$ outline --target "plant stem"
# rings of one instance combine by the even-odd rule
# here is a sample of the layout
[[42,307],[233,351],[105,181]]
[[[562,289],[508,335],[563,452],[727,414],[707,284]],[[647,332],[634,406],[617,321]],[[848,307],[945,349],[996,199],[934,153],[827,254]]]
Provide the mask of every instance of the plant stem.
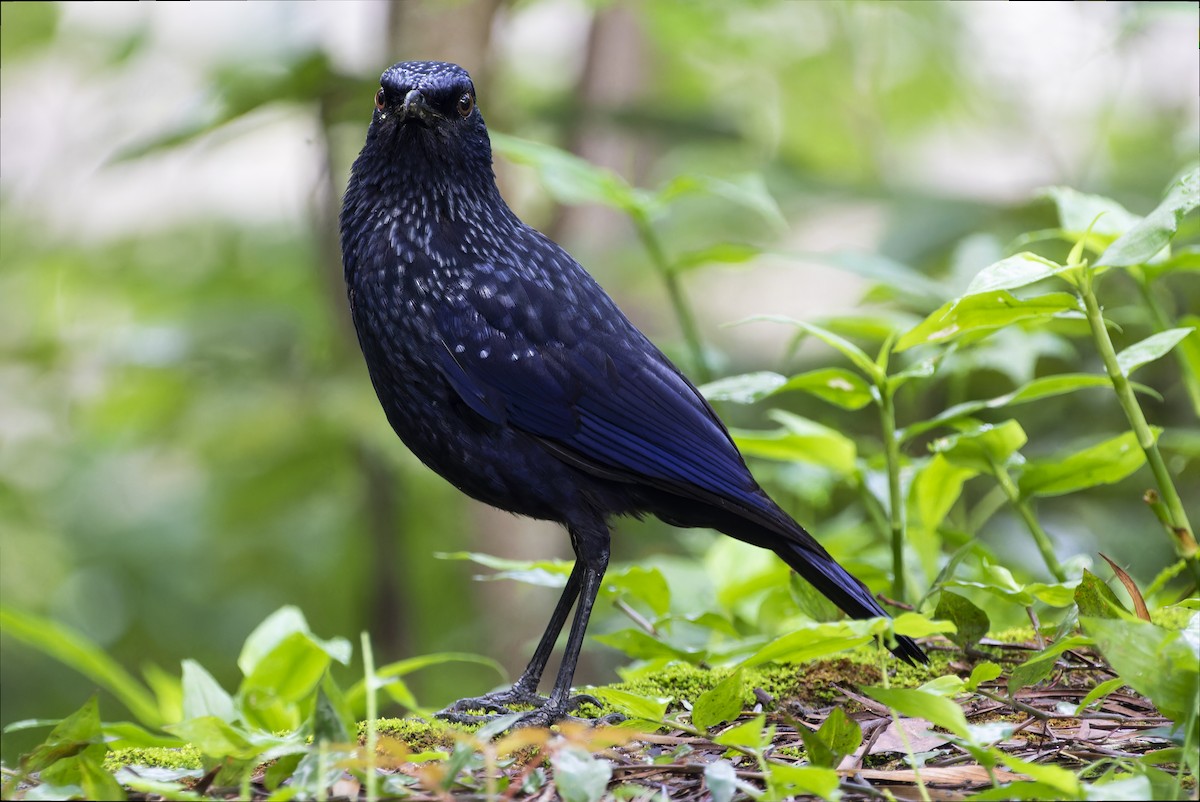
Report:
[[676,318],[688,349],[698,383],[705,383],[712,380],[713,376],[693,313],[685,298],[677,275],[672,268],[658,237],[647,219],[640,215],[634,214],[632,218],[639,238],[646,250],[654,267],[663,280]]
[[1079,294],[1084,304],[1094,341],[1121,406],[1154,475],[1160,495],[1170,516],[1170,525],[1167,529],[1176,552],[1188,565],[1195,581],[1200,583],[1200,552],[1178,492],[1129,381],[1121,369],[1096,296],[1093,290],[1093,273],[1084,270],[1079,286]]
[[361,634],[361,646],[363,655],[367,713],[366,730],[366,795],[368,802],[378,802],[377,744],[378,736],[377,681],[372,649],[368,633],[364,630]]
[[907,601],[903,551],[904,539],[904,509],[900,485],[900,455],[899,442],[896,435],[895,414],[892,390],[886,380],[878,386],[881,423],[884,442],[889,492],[889,521],[893,568],[893,578],[892,597],[899,601]]
[[1026,524],[1048,569],[1058,582],[1067,582],[1067,576],[1054,551],[1051,539],[1041,526],[1027,503],[1021,498],[1019,490],[1004,467],[992,461],[992,466],[994,475],[1007,498]]

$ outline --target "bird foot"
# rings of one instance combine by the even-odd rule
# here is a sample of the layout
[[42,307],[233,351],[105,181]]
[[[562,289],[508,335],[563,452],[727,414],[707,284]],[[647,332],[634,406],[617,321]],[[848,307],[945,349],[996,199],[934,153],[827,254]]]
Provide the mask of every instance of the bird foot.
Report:
[[[601,708],[602,704],[594,695],[579,694],[568,697],[563,703],[555,704],[547,697],[515,686],[507,690],[459,700],[435,714],[437,718],[461,724],[485,724],[504,716],[520,715],[508,729],[528,727],[546,727],[561,721],[568,720],[592,726],[617,723],[625,718],[619,714],[611,714],[593,719],[574,716],[569,714],[585,704],[591,704]],[[521,710],[522,707],[532,707],[532,710]]]

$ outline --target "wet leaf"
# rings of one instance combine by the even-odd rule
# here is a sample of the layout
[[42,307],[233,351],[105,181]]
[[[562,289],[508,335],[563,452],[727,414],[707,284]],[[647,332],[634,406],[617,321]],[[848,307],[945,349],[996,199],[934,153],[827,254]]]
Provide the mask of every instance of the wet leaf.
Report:
[[737,718],[742,709],[743,683],[743,671],[739,669],[723,679],[710,689],[702,694],[694,703],[692,713],[693,724],[706,729]]

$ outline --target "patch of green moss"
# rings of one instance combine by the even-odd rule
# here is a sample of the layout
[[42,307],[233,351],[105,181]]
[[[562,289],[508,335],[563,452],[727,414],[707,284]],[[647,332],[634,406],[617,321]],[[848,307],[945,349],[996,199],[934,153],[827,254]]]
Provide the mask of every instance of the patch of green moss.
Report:
[[173,769],[202,769],[202,753],[191,744],[178,748],[152,747],[134,747],[111,750],[104,757],[104,767],[106,771],[113,772],[122,767],[129,766],[140,766]]
[[[376,721],[376,730],[378,735],[395,739],[405,744],[412,752],[451,751],[456,743],[456,735],[477,730],[480,725],[462,725],[450,723],[439,719],[425,720],[414,718],[383,718]],[[364,742],[366,735],[366,721],[358,723],[357,735],[360,742]]]

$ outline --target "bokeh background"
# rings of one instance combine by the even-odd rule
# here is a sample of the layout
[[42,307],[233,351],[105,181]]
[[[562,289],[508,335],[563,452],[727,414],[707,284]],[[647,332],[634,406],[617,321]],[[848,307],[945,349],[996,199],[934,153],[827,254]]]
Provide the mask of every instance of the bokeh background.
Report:
[[[75,626],[134,670],[195,657],[232,689],[240,643],[253,626],[283,603],[301,606],[318,635],[372,633],[379,662],[449,648],[497,656],[515,676],[549,613],[556,590],[471,580],[477,569],[433,554],[464,549],[518,557],[569,556],[561,531],[479,507],[424,469],[393,436],[376,404],[346,313],[335,227],[340,194],[369,120],[379,72],[396,60],[456,60],[472,72],[491,129],[563,147],[648,188],[682,173],[761,181],[780,206],[784,226],[714,198],[677,205],[657,226],[666,246],[676,252],[727,239],[769,248],[776,254],[690,272],[684,285],[721,375],[766,368],[784,372],[836,360],[828,350],[788,352],[789,331],[767,325],[723,326],[755,313],[812,319],[887,304],[867,280],[828,264],[847,254],[879,253],[938,277],[978,266],[1019,232],[1052,225],[1053,209],[1035,190],[1058,183],[1113,197],[1135,212],[1148,212],[1173,174],[1198,155],[1200,91],[1195,5],[1166,3],[1030,4],[488,0],[473,2],[342,2],[218,4],[1,4],[0,15],[0,601]],[[531,169],[498,161],[501,188],[518,213],[572,250],[662,348],[687,360],[662,288],[626,218],[595,205],[559,206]],[[1046,510],[1046,524],[1065,555],[1105,550],[1145,579],[1171,559],[1146,511],[1085,497]],[[10,640],[0,640],[0,723],[69,713],[92,691],[78,675]],[[629,521],[617,532],[615,559],[664,566],[679,594],[704,598],[706,535]],[[1095,369],[1067,341],[1048,336],[981,351],[995,363],[971,373],[968,398],[1003,392],[1046,368]],[[496,683],[494,674],[449,668],[413,680],[421,700],[433,705]],[[857,436],[878,438],[869,419],[851,418],[811,398],[791,397],[790,408]],[[1163,377],[1163,402],[1149,402],[1152,422],[1196,430],[1183,390]],[[805,474],[792,504],[821,532],[830,481]],[[1003,520],[983,535],[1028,576],[1039,571]],[[1098,430],[1119,426],[1115,404],[1079,402],[1071,436],[1093,415]],[[577,681],[609,680],[614,652],[590,646]],[[1064,421],[1022,417],[1033,441],[1050,453]],[[760,409],[726,410],[742,426],[764,425]],[[789,466],[754,464],[769,486]],[[1185,504],[1196,500],[1195,465],[1185,469]],[[21,749],[23,732],[3,739],[6,762]],[[1194,280],[1176,303],[1200,309]],[[905,398],[908,413],[946,399]]]

